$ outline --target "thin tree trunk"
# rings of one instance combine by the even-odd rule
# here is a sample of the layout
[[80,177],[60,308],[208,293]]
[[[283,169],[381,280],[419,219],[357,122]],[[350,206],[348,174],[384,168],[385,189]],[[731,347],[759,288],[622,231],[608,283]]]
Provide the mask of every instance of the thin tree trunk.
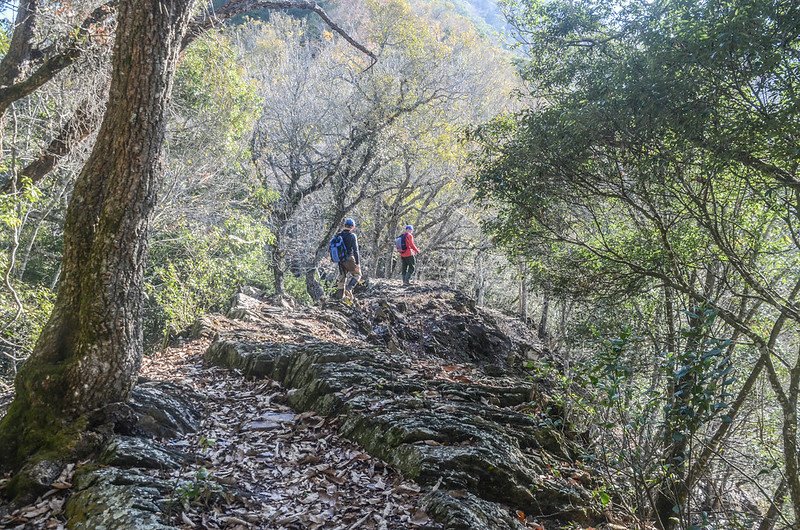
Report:
[[781,507],[783,506],[788,487],[786,480],[784,478],[780,483],[776,490],[768,510],[758,528],[758,530],[773,530],[777,519],[780,514]]
[[80,418],[113,402],[126,401],[134,384],[142,356],[141,312],[148,229],[155,201],[160,154],[165,134],[165,115],[181,40],[189,21],[193,0],[127,0],[119,3],[109,103],[93,151],[78,178],[66,216],[61,279],[54,308],[29,360],[23,365],[15,381],[16,397],[0,426],[0,467],[18,468],[28,456],[41,451],[71,453],[72,437],[43,435],[46,430],[71,434],[85,426]]
[[328,237],[326,237],[316,250],[311,263],[306,273],[306,291],[315,303],[324,298],[325,292],[316,274],[321,262],[327,254],[327,243]]
[[[691,491],[690,480],[691,437],[700,425],[687,418],[682,409],[691,407],[690,401],[696,390],[698,383],[696,372],[692,369],[681,377],[674,377],[682,367],[675,365],[670,383],[671,392],[669,396],[672,401],[666,413],[665,446],[664,465],[669,473],[660,487],[655,501],[656,519],[656,526],[662,530],[672,530],[679,527],[683,519],[688,518]],[[700,300],[694,299],[688,322],[689,332],[684,349],[687,354],[685,362],[692,362],[692,353],[695,359],[699,359],[709,332],[704,312],[705,308]],[[703,291],[706,299],[711,298],[716,286],[716,264],[712,263],[705,279]]]
[[[660,487],[655,503],[656,517],[656,526],[662,530],[671,530],[678,527],[685,512],[685,499],[689,492],[685,487],[690,436],[681,416],[681,408],[690,406],[689,402],[696,382],[695,378],[691,373],[679,379],[671,378],[670,386],[671,390],[670,397],[672,402],[666,413],[665,448],[663,463],[668,473]],[[690,335],[685,348],[687,352],[697,352],[701,347],[700,333],[703,325],[704,317],[700,315],[701,309],[695,306],[689,320]],[[672,371],[674,375],[681,367],[676,365]]]
[[396,251],[393,245],[384,253],[385,257],[384,272],[384,278],[390,279],[393,273],[395,262],[395,255]]
[[372,276],[376,278],[381,277],[382,263],[381,255],[382,237],[385,229],[387,229],[385,221],[386,213],[386,208],[384,208],[383,199],[381,195],[374,196],[373,210],[374,224],[371,234],[370,241],[370,250],[369,255],[374,257],[371,266]]
[[527,321],[528,311],[528,296],[526,266],[523,260],[518,263],[519,283],[518,287],[519,291],[519,305],[518,310],[520,318]]
[[9,86],[16,82],[20,76],[23,65],[29,60],[31,56],[34,33],[39,11],[40,0],[22,0],[18,6],[9,47],[0,63],[0,85]]
[[329,221],[325,232],[322,236],[317,245],[307,267],[306,280],[306,288],[307,292],[314,302],[319,301],[324,295],[324,290],[317,277],[316,273],[322,261],[329,251],[329,242],[336,232],[342,219],[350,209],[344,208],[338,208],[331,213],[328,217]]
[[318,278],[318,267],[308,268],[306,272],[306,288],[307,292],[313,301],[317,302],[325,296],[325,292]]
[[485,253],[479,249],[475,257],[476,281],[476,285],[475,289],[476,293],[476,304],[480,307],[484,305],[485,301],[485,295],[487,278],[485,272]]
[[785,475],[792,506],[794,513],[795,521],[800,521],[800,461],[798,461],[798,419],[797,408],[800,389],[800,357],[790,372],[790,381],[788,395],[788,407],[783,406],[783,424],[782,428],[783,440]]
[[274,288],[277,295],[281,296],[285,294],[285,272],[286,268],[285,263],[284,236],[285,227],[280,224],[275,232],[275,240],[271,246],[271,266],[273,274]]
[[546,341],[548,337],[547,328],[548,323],[549,301],[549,295],[545,292],[541,316],[538,328],[538,338],[543,341]]

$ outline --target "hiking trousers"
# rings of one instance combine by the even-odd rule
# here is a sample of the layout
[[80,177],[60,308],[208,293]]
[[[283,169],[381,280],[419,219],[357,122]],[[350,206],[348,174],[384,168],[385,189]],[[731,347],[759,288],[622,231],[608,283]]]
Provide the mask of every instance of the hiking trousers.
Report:
[[416,267],[416,256],[412,255],[407,257],[401,257],[402,267],[402,278],[404,284],[408,284],[411,278],[415,271]]
[[[355,261],[355,257],[351,256],[344,261],[339,263],[339,268],[338,289],[346,298],[353,298],[352,290],[361,278],[361,273],[360,266]],[[348,276],[350,277],[348,282]]]

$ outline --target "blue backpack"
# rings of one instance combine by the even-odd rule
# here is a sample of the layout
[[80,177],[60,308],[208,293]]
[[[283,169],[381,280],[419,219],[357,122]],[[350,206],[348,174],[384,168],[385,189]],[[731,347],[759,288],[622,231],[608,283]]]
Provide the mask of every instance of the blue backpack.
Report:
[[337,233],[330,241],[329,248],[331,259],[334,263],[339,263],[345,260],[347,254],[347,250],[341,233]]
[[406,233],[404,233],[399,236],[395,238],[395,247],[398,252],[402,252],[407,250],[407,241]]

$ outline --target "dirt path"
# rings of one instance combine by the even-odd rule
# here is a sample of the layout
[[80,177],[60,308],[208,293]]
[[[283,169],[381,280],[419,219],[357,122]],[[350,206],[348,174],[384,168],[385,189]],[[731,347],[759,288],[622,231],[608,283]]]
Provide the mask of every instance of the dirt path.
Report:
[[[287,392],[276,383],[267,381],[248,381],[234,372],[201,366],[201,356],[208,342],[195,341],[181,348],[173,348],[146,362],[142,374],[150,379],[177,382],[196,391],[205,408],[202,426],[198,432],[168,443],[172,449],[199,451],[207,460],[206,465],[190,467],[179,472],[182,479],[198,485],[197,491],[187,489],[183,495],[184,509],[174,522],[185,527],[297,529],[385,529],[434,528],[423,511],[417,508],[419,488],[335,433],[335,426],[312,414],[295,415],[285,404]],[[213,495],[219,484],[236,495]]]

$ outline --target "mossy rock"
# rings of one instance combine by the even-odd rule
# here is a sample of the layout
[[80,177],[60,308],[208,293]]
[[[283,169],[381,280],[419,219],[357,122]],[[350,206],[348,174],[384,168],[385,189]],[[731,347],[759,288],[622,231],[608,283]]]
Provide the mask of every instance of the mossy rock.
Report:
[[247,334],[221,333],[207,350],[205,358],[208,363],[240,370],[248,376],[273,378],[291,389],[290,405],[298,411],[313,410],[320,414],[339,417],[341,421],[340,434],[364,446],[367,452],[382,459],[430,490],[464,492],[455,496],[431,495],[430,501],[431,514],[447,528],[468,528],[476,530],[496,530],[521,527],[515,521],[514,509],[537,515],[561,514],[562,521],[589,524],[602,520],[588,490],[552,475],[549,470],[551,463],[572,461],[573,450],[564,435],[537,418],[515,411],[512,407],[528,402],[532,393],[530,384],[520,380],[513,386],[496,386],[427,380],[407,375],[402,364],[383,349],[352,347],[323,342],[298,345],[272,344],[249,339]]
[[75,492],[69,499],[66,505],[67,527],[76,530],[167,530],[175,528],[164,524],[164,515],[162,511],[163,500],[172,492],[172,485],[157,480],[134,470],[125,470],[113,467],[107,467],[80,473],[75,477]]

